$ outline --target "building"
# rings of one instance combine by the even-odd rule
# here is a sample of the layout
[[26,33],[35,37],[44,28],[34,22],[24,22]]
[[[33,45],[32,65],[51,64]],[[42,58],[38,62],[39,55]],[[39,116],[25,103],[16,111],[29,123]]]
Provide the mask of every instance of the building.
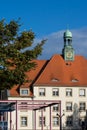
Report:
[[[21,86],[15,86],[10,90],[8,90],[8,92],[7,97],[9,101],[17,101],[16,103],[18,104],[16,113],[15,115],[15,111],[9,112],[8,113],[8,121],[9,123],[11,119],[11,124],[8,124],[8,128],[15,130],[33,130],[31,129],[40,130],[57,130],[62,128],[65,129],[83,129],[86,127],[87,117],[87,59],[84,57],[79,55],[75,55],[75,51],[72,44],[72,34],[69,30],[65,30],[63,38],[64,38],[64,46],[62,50],[62,54],[56,54],[51,57],[51,59],[47,60],[35,60],[36,64],[37,62],[37,67],[33,70],[30,71],[26,73],[31,82],[24,84]],[[4,93],[2,90],[2,100],[3,98]]]

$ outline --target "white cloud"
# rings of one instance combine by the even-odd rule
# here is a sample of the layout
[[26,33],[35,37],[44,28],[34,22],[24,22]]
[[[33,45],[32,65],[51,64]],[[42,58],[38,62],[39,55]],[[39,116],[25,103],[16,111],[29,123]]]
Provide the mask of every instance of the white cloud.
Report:
[[[64,44],[63,39],[63,34],[65,30],[60,30],[62,31],[55,32],[51,34],[48,34],[50,35],[44,37],[44,39],[48,39],[49,40],[45,43],[44,48],[42,54],[39,58],[42,59],[47,59],[52,58],[50,57],[54,54],[60,54],[62,53],[62,49]],[[87,27],[85,28],[77,29],[69,30],[71,31],[73,36],[72,39],[73,40],[72,43],[73,47],[75,50],[75,54],[83,55],[83,56],[87,57]],[[40,39],[36,39],[36,41],[40,41]]]

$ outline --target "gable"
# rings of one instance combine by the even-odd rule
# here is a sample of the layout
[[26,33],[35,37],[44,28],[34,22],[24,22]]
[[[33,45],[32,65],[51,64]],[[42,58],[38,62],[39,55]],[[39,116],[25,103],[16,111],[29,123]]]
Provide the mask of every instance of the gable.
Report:
[[[75,56],[75,60],[72,62],[66,62],[61,55],[54,55],[50,60],[46,67],[44,69],[40,76],[38,78],[34,85],[36,86],[39,85],[47,85],[51,86],[49,85],[64,86],[75,86],[86,85],[87,87],[87,78],[86,80],[87,74],[87,60],[82,56],[77,55]],[[54,80],[55,79],[57,80]]]
[[10,96],[20,96],[20,89],[24,89],[27,88],[25,89],[29,88],[30,91],[28,96],[32,96],[33,94],[30,88],[33,83],[38,76],[42,68],[43,68],[47,61],[45,60],[34,60],[35,64],[36,62],[36,67],[30,71],[28,71],[26,72],[27,78],[27,80],[31,81],[26,83],[25,83],[20,86],[19,85],[15,85],[9,90],[10,92]]

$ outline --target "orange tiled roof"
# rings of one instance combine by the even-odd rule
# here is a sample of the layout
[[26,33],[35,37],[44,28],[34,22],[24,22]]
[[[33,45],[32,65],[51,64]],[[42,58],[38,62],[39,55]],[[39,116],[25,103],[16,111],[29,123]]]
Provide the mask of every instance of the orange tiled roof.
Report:
[[[72,87],[77,86],[86,86],[87,88],[87,59],[86,59],[82,56],[77,55],[75,56],[75,60],[72,62],[66,62],[61,55],[54,55],[49,61],[43,60],[33,60],[36,62],[37,66],[36,68],[30,71],[26,72],[26,73],[28,77],[28,78],[31,82],[23,84],[21,87],[21,88],[23,87],[24,88],[31,87],[31,85],[38,86],[38,85],[53,86],[74,86]],[[10,94],[13,96],[19,96],[19,94],[17,90],[18,88],[18,86],[15,86],[10,90]],[[32,96],[32,92],[31,92],[29,96]]]
[[[37,64],[35,68],[36,69],[34,69],[30,71],[26,72],[27,78],[29,80],[31,81],[27,83],[25,83],[19,87],[22,88],[29,88],[38,75],[43,66],[45,65],[46,61],[47,60],[35,60],[33,61]],[[10,91],[10,95],[13,96],[19,96],[19,94],[18,87],[20,86],[16,85],[12,87]],[[32,96],[32,93],[30,93],[30,96]]]
[[82,56],[77,55],[76,57],[75,55],[75,60],[72,62],[66,62],[61,55],[54,55],[50,60],[46,67],[44,69],[40,76],[38,78],[36,82],[35,81],[35,85],[47,85],[51,86],[49,85],[53,86],[51,85],[56,86],[84,86],[82,85],[86,86],[85,85],[87,86],[87,59],[86,59]]

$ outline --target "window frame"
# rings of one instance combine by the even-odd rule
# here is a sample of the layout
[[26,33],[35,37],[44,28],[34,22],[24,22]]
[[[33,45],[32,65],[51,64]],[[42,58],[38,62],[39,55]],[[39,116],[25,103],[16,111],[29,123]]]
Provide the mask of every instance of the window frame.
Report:
[[[27,127],[28,125],[28,117],[26,116],[21,116],[20,119],[21,127]],[[26,119],[21,119],[24,118]]]
[[73,116],[67,116],[66,119],[66,126],[73,126]]
[[[43,116],[39,116],[39,127],[41,127],[43,123],[43,126],[46,126],[46,117],[45,116],[41,117]],[[42,120],[43,118],[43,122],[42,124]]]
[[[79,96],[81,97],[85,97],[86,95],[86,89],[81,89],[83,88],[79,89]],[[85,92],[80,92],[82,90]]]
[[[79,109],[80,111],[85,111],[86,110],[86,102],[81,102],[79,103]],[[84,105],[83,104],[84,104]],[[83,105],[83,106],[82,105]]]
[[59,104],[55,104],[57,105],[53,105],[53,112],[58,112],[59,110]]
[[[66,102],[66,111],[72,111],[72,102]],[[69,104],[68,106],[67,104]],[[71,105],[69,106],[69,105]]]
[[[39,96],[42,97],[46,95],[46,91],[45,88],[39,88],[39,92]],[[45,91],[42,92],[41,90],[40,92],[41,89]]]
[[[59,88],[52,88],[52,96],[59,96]],[[55,90],[55,91],[54,92],[54,90]],[[56,90],[57,90],[57,91],[56,92]]]
[[[23,96],[29,96],[29,89],[27,88],[23,88],[21,89],[20,90],[20,95]],[[27,94],[26,92],[27,90]]]
[[55,127],[59,126],[59,117],[57,116],[53,116],[52,121],[53,127]]
[[72,88],[66,88],[66,97],[72,97]]

